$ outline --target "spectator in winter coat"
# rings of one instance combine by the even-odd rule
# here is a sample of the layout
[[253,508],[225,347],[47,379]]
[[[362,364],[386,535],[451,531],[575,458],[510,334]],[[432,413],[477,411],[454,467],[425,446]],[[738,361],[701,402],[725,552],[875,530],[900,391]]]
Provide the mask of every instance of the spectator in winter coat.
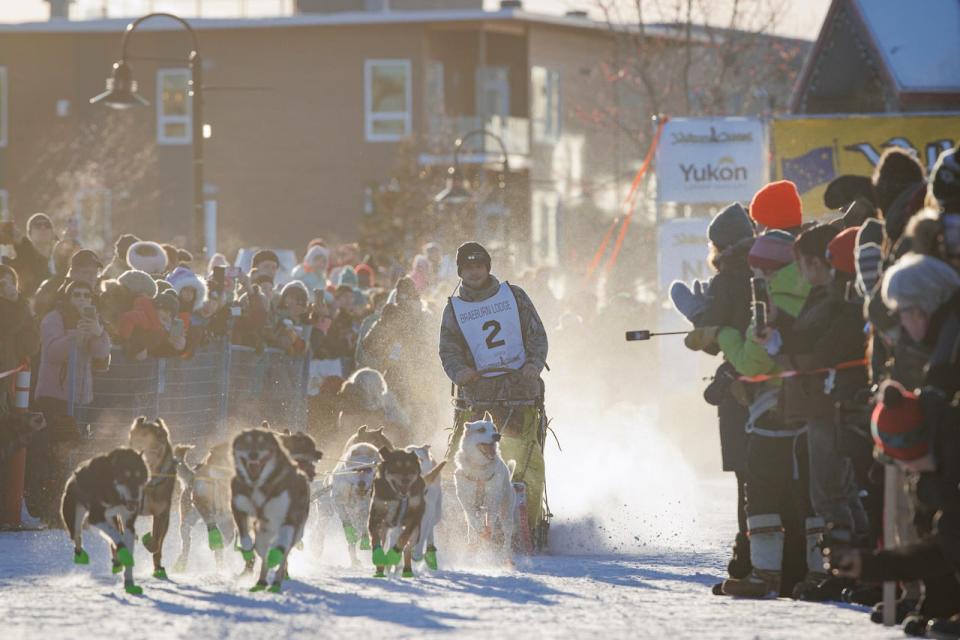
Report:
[[326,274],[329,263],[329,250],[323,246],[315,245],[309,248],[303,262],[295,267],[291,274],[292,278],[303,283],[310,292],[320,289],[325,290],[328,285]]
[[15,269],[18,274],[21,290],[27,295],[32,295],[43,281],[53,275],[50,262],[54,245],[57,239],[52,220],[44,213],[36,213],[28,219],[26,236],[22,235],[12,223],[4,227],[0,236],[0,244],[12,245],[16,254],[14,258],[4,258],[4,263]]
[[52,276],[39,286],[34,297],[34,311],[38,317],[43,317],[54,308],[66,283],[75,280],[84,282],[92,287],[96,292],[99,281],[99,275],[102,265],[96,254],[88,249],[80,249],[69,260],[69,267],[65,274]]
[[[39,349],[39,334],[27,299],[20,294],[18,276],[14,269],[6,265],[0,265],[0,371],[8,371],[17,367],[24,361],[32,357]],[[0,420],[4,420],[14,405],[9,385],[0,385]]]

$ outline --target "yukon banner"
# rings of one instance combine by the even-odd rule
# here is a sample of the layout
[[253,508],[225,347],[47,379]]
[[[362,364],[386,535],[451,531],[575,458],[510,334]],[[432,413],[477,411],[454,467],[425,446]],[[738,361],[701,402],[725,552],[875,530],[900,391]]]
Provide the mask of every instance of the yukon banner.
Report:
[[765,127],[760,120],[747,118],[672,118],[665,124],[658,149],[656,171],[659,202],[698,203],[727,203],[735,201],[749,202],[753,195],[766,181]]
[[960,130],[960,114],[931,115],[891,115],[841,115],[835,116],[786,118],[773,120],[771,132],[775,179],[787,179],[795,182],[801,195],[805,214],[814,216],[824,213],[823,195],[827,185],[833,178],[844,174],[871,175],[880,156],[887,147],[896,146],[913,151],[929,170],[940,153],[956,144]]

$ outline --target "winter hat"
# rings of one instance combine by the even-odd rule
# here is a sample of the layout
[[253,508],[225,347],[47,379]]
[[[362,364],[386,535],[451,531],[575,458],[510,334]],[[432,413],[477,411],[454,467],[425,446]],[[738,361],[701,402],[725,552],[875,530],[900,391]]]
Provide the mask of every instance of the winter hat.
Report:
[[782,180],[767,184],[755,194],[750,204],[750,217],[759,224],[772,229],[790,229],[801,226],[802,221],[802,203],[796,186],[792,181]]
[[305,256],[303,263],[305,267],[312,269],[313,261],[318,257],[322,256],[327,264],[329,265],[329,251],[325,246],[317,245],[313,245],[308,250]]
[[895,147],[889,147],[883,153],[878,161],[872,176],[872,181],[874,188],[874,201],[878,208],[886,215],[891,204],[901,194],[904,189],[913,184],[925,181],[924,169],[913,154],[901,148]]
[[140,238],[132,234],[122,234],[117,239],[114,246],[116,255],[122,257],[120,258],[125,259],[130,246],[140,241]]
[[167,311],[174,316],[180,312],[180,301],[176,293],[171,288],[170,290],[164,291],[154,297],[154,306],[157,311]]
[[851,227],[842,231],[833,238],[827,245],[826,257],[830,264],[838,271],[843,273],[852,275],[856,273],[856,263],[854,253],[857,235],[860,227]]
[[305,284],[298,280],[292,280],[281,288],[281,301],[285,299],[290,294],[297,291],[301,293],[305,302],[309,304],[310,298],[310,294]]
[[144,272],[151,275],[159,275],[165,272],[167,268],[167,257],[162,247],[158,243],[147,241],[139,241],[131,245],[128,250],[126,256],[126,260],[131,269]]
[[212,275],[214,267],[226,267],[230,266],[230,264],[226,257],[221,253],[214,253],[211,257],[208,263],[207,268],[207,273]]
[[830,243],[839,233],[839,229],[835,226],[824,224],[818,224],[808,229],[799,235],[794,245],[794,250],[795,254],[827,260],[827,249]]
[[873,185],[871,178],[867,176],[844,174],[833,179],[827,186],[823,197],[824,205],[829,209],[835,210],[847,207],[851,203],[859,199],[868,200],[872,205],[873,199]]
[[359,286],[359,281],[356,272],[352,266],[345,266],[340,271],[338,279],[336,283],[338,287],[345,286],[355,289]]
[[926,208],[914,215],[910,220],[905,230],[904,237],[909,239],[911,252],[937,257],[940,252],[940,240],[944,231],[942,216],[940,212],[933,209]]
[[369,289],[376,286],[376,275],[372,267],[365,263],[363,263],[356,266],[355,271],[358,278],[358,287],[365,289]]
[[27,223],[27,227],[28,233],[37,223],[44,223],[52,229],[53,227],[53,223],[50,217],[46,213],[38,212],[30,216]]
[[252,267],[255,268],[261,263],[267,261],[271,261],[275,263],[279,266],[280,265],[280,261],[276,253],[270,250],[259,250],[254,255],[252,261]]
[[272,287],[274,283],[274,278],[266,272],[256,269],[252,269],[249,275],[250,280],[252,284],[268,284]]
[[707,232],[708,239],[721,250],[725,249],[744,239],[754,235],[754,228],[749,216],[744,208],[736,202],[729,205],[714,217],[709,226]]
[[881,393],[883,398],[874,408],[871,420],[871,429],[875,445],[883,455],[894,459],[908,461],[921,458],[929,452],[929,440],[923,422],[923,412],[921,403],[916,395],[908,391],[898,382],[891,380],[884,383]]
[[766,271],[775,271],[780,269],[794,261],[793,245],[795,241],[793,236],[785,231],[779,230],[771,230],[759,236],[754,242],[748,254],[748,264],[753,268],[757,268]]
[[178,265],[183,264],[188,265],[192,263],[194,259],[194,257],[192,253],[185,249],[178,249],[177,261]]
[[954,213],[960,212],[960,147],[955,147],[940,154],[932,170],[928,188],[928,195],[934,199],[942,211]]
[[96,253],[88,249],[80,249],[73,254],[70,259],[70,269],[76,268],[93,267],[102,268],[103,265]]
[[884,224],[886,232],[892,243],[896,243],[901,237],[911,217],[922,208],[927,190],[925,183],[921,181],[910,184],[905,188],[901,192],[884,211]]
[[196,311],[202,306],[207,295],[207,287],[204,281],[200,278],[189,268],[185,266],[179,266],[165,278],[179,297],[182,291],[187,288],[193,288],[195,292],[195,296],[193,304],[193,310]]
[[895,264],[884,274],[881,292],[884,303],[892,311],[908,308],[917,308],[931,316],[960,289],[960,275],[950,266],[938,259],[909,252]]
[[862,295],[867,295],[873,291],[880,279],[882,272],[882,246],[884,235],[882,223],[875,219],[868,219],[857,230],[856,245],[854,251],[857,273],[857,288]]
[[157,284],[149,274],[143,271],[137,270],[130,270],[121,274],[117,279],[121,285],[135,295],[152,298],[156,296],[158,291]]
[[167,271],[173,270],[179,263],[179,250],[176,246],[166,243],[161,245],[162,248],[167,258]]
[[456,259],[458,277],[460,275],[463,266],[468,263],[480,262],[486,264],[488,271],[492,269],[492,260],[490,255],[484,247],[478,243],[473,241],[469,241],[462,244],[458,247]]
[[169,290],[173,290],[172,286],[167,280],[163,279],[155,280],[157,287],[157,294],[159,294]]

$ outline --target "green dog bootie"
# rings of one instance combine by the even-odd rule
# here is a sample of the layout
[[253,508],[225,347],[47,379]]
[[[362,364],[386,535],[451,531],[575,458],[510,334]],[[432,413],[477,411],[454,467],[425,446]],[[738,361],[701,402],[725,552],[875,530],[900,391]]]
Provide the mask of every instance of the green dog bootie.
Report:
[[141,540],[144,547],[153,552],[152,545],[153,541],[153,537],[151,532],[147,532],[142,536]]
[[376,578],[384,578],[386,577],[383,569],[377,569],[373,577]]
[[411,578],[415,577],[414,572],[410,569],[404,569],[401,574],[403,578]]
[[74,564],[81,565],[88,565],[90,561],[89,556],[86,550],[80,548],[80,551],[75,553],[73,560]]
[[112,565],[111,569],[111,573],[116,574],[117,574],[123,571],[123,567],[120,563],[115,561]]
[[384,566],[389,563],[387,563],[387,557],[383,550],[381,546],[378,545],[373,549],[372,554],[372,561],[375,566]]
[[271,549],[268,553],[267,560],[267,564],[269,568],[274,568],[280,565],[284,558],[284,551],[281,549],[276,547]]
[[426,551],[424,555],[424,561],[429,569],[433,571],[438,571],[438,565],[437,552],[436,548],[431,546]]
[[160,567],[153,572],[153,577],[157,579],[164,580],[169,580],[165,568]]
[[346,524],[342,526],[345,538],[349,545],[353,545],[357,543],[359,539],[356,529],[350,525]]
[[269,593],[281,593],[281,584],[279,583],[275,583],[268,588]]
[[363,534],[360,540],[359,548],[362,550],[370,550],[371,548],[370,538],[367,534]]
[[386,565],[399,565],[402,559],[402,555],[401,550],[394,546],[387,552],[386,557]]
[[254,550],[245,550],[241,549],[240,552],[245,562],[253,562],[255,558]]
[[221,550],[224,548],[224,544],[222,534],[216,525],[208,528],[208,544],[210,549],[214,551]]
[[266,590],[268,585],[264,582],[257,582],[254,586],[250,588],[249,592],[260,592]]
[[139,585],[132,584],[125,584],[124,588],[126,593],[138,596],[143,594],[143,589]]
[[134,566],[134,559],[132,553],[124,546],[122,546],[117,549],[116,556],[118,562],[125,567],[130,567]]

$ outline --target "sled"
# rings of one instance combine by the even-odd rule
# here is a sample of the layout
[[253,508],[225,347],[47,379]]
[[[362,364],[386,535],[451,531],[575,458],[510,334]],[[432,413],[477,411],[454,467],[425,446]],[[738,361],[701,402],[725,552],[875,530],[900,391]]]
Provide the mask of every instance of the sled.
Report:
[[[454,409],[454,422],[448,444],[446,459],[452,461],[457,450],[465,421],[481,419],[485,412],[490,412],[501,434],[501,452],[505,460],[515,460],[516,466],[512,480],[517,499],[515,536],[512,545],[515,552],[527,555],[546,552],[548,548],[549,527],[552,515],[548,503],[543,456],[549,424],[544,405],[544,382],[540,380],[540,391],[537,397],[521,399],[511,398],[477,401],[467,399],[459,386],[452,385],[452,402]],[[490,368],[478,372],[479,374],[496,373],[519,375],[517,370],[505,368]],[[456,502],[452,476],[444,484],[444,493]]]

